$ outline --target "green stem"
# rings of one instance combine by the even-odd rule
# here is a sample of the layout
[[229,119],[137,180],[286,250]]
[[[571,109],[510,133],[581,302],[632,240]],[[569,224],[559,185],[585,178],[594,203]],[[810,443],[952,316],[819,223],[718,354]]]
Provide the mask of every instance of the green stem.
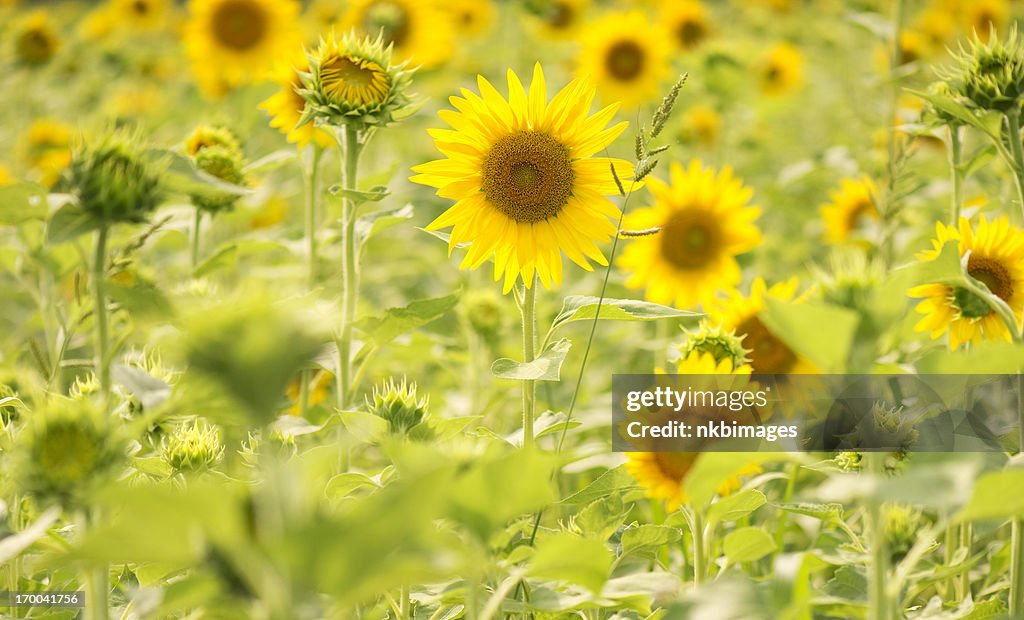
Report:
[[[799,472],[799,465],[795,462],[788,465],[788,478],[786,487],[783,498],[783,502],[787,504],[792,501]],[[776,550],[776,554],[782,553],[784,548],[784,543],[785,533],[788,522],[788,511],[781,511],[775,534]]]
[[105,291],[106,263],[108,234],[109,230],[107,226],[103,224],[97,232],[92,269],[92,276],[94,303],[94,319],[96,327],[96,349],[95,370],[99,383],[104,405],[108,401],[111,389],[109,342],[109,333]]
[[[970,523],[963,523],[960,527],[959,547],[966,550],[965,562],[969,561],[972,551],[972,541],[973,529]],[[972,595],[970,585],[969,572],[969,568],[964,568],[959,574],[959,599],[962,600],[969,595]]]
[[407,586],[402,586],[400,593],[399,608],[399,616],[400,620],[410,620],[413,618],[411,605],[410,588]]
[[[524,363],[528,364],[536,358],[536,293],[538,286],[537,279],[535,275],[533,281],[525,290],[523,300],[521,305]],[[534,430],[536,395],[536,380],[524,379],[522,385],[523,448],[531,448],[535,444]]]
[[[109,570],[106,564],[102,566],[86,570],[84,577],[86,591],[85,612],[84,616],[85,620],[109,620]],[[87,514],[83,513],[80,518],[80,527],[83,534],[89,528],[89,519]]]
[[1018,517],[1011,520],[1011,555],[1009,601],[1009,617],[1020,617],[1024,611],[1024,602],[1021,597],[1024,593],[1024,519]]
[[190,260],[191,268],[194,274],[199,262],[200,244],[200,236],[202,212],[197,206],[194,211],[193,224],[191,229]]
[[699,587],[705,580],[707,573],[706,544],[705,527],[703,521],[703,515],[701,509],[694,507],[692,513],[691,528],[691,532],[693,539],[693,552],[694,584]]
[[[871,540],[871,556],[868,568],[869,578],[869,609],[868,620],[891,620],[891,615],[887,587],[889,563],[889,552],[887,543],[885,538],[881,502],[876,498],[870,498],[867,512],[867,523]],[[886,454],[882,452],[869,452],[864,455],[868,463],[868,470],[875,476],[882,476]]]
[[322,147],[314,144],[311,148],[305,179],[305,235],[307,243],[307,271],[308,287],[311,291],[316,285],[317,277],[317,238],[319,190],[319,175],[320,163],[323,152]]
[[1012,166],[1014,175],[1015,185],[1021,210],[1024,214],[1024,147],[1022,147],[1021,137],[1020,110],[1014,110],[1006,114],[1010,146],[1013,159]]
[[949,132],[950,139],[949,160],[951,174],[952,188],[950,222],[950,226],[957,227],[963,203],[963,183],[961,130],[959,125],[949,125]]
[[[343,202],[342,225],[342,297],[341,334],[337,341],[338,353],[337,399],[339,409],[343,409],[347,406],[353,389],[351,360],[352,332],[356,314],[358,289],[358,269],[355,233],[356,205],[354,199],[346,197]],[[347,124],[341,131],[343,135],[341,142],[343,153],[342,185],[344,189],[358,190],[358,164],[361,147],[357,130]]]

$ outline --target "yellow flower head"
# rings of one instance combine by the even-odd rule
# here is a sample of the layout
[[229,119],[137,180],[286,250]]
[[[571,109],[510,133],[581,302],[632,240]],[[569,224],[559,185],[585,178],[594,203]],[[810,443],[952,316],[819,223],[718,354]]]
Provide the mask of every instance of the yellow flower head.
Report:
[[59,48],[60,42],[46,12],[39,10],[28,14],[21,22],[13,33],[12,37],[16,57],[22,63],[33,66],[43,65],[51,59]]
[[664,3],[660,20],[667,28],[675,44],[682,49],[687,50],[695,48],[707,39],[711,32],[710,17],[704,4],[698,0],[676,0],[676,1]]
[[0,162],[0,187],[11,185],[15,183],[16,181],[15,177],[13,176],[7,166]]
[[281,87],[279,91],[261,103],[259,107],[271,115],[270,125],[285,134],[288,142],[295,143],[302,149],[311,142],[322,148],[328,148],[336,143],[334,137],[328,132],[311,123],[298,126],[306,107],[306,99],[297,91],[304,87],[300,75],[309,71],[307,59],[303,56],[293,65],[283,65],[278,68],[276,80]]
[[969,33],[976,33],[980,39],[987,40],[992,30],[998,34],[1006,29],[1010,16],[1010,8],[1008,0],[972,0],[963,3],[962,12],[962,20],[964,29]]
[[437,0],[350,0],[341,25],[347,30],[352,30],[361,35],[371,37],[383,36],[384,43],[393,45],[395,57],[398,61],[409,61],[415,66],[430,68],[442,64],[450,58],[454,50],[454,27],[451,17]]
[[539,32],[543,37],[553,39],[562,39],[574,37],[584,21],[588,9],[590,5],[590,0],[555,0],[546,3],[539,20]]
[[774,284],[769,288],[763,278],[759,277],[752,282],[749,296],[745,297],[737,291],[730,292],[728,298],[713,305],[710,310],[712,320],[721,324],[723,328],[733,331],[743,339],[743,345],[749,352],[750,363],[755,374],[797,374],[812,373],[816,370],[812,364],[798,355],[766,326],[759,316],[765,306],[765,298],[771,298],[779,301],[797,303],[794,299],[798,284],[796,278]]
[[590,116],[595,91],[587,80],[574,80],[548,101],[544,74],[538,62],[528,94],[515,72],[507,71],[508,98],[503,97],[484,77],[478,76],[479,95],[467,89],[449,100],[457,110],[438,113],[454,130],[431,129],[436,146],[447,158],[416,166],[413,181],[438,188],[438,196],[458,201],[429,225],[430,230],[452,227],[449,250],[462,243],[470,243],[462,268],[477,268],[493,257],[495,280],[504,278],[503,290],[508,293],[519,276],[529,288],[536,274],[546,288],[561,283],[563,253],[583,268],[591,270],[588,259],[608,264],[596,243],[609,240],[616,230],[609,218],[619,218],[619,209],[604,196],[618,192],[610,167],[615,164],[618,177],[626,183],[633,173],[631,163],[596,156],[626,129],[625,121],[605,129],[619,107],[615,103]]
[[[917,258],[922,261],[934,260],[947,242],[957,242],[960,257],[970,252],[966,272],[973,278],[985,284],[990,292],[1008,304],[1019,323],[1024,309],[1024,230],[1010,225],[1008,219],[1004,216],[990,222],[982,217],[975,232],[966,218],[960,218],[958,229],[937,222],[933,249],[920,253]],[[915,325],[915,331],[928,331],[934,340],[948,331],[950,348],[955,349],[966,343],[979,343],[983,340],[1012,340],[1012,335],[1006,325],[984,299],[963,288],[936,283],[912,287],[908,293],[911,297],[924,298],[916,307],[917,312],[926,315]]]
[[449,0],[442,5],[450,15],[458,34],[473,37],[481,36],[489,31],[494,24],[496,11],[492,0]]
[[661,91],[661,85],[669,74],[671,46],[670,35],[660,23],[652,23],[641,11],[632,11],[625,13],[609,13],[594,23],[587,25],[580,35],[582,46],[577,59],[577,75],[594,79],[600,93],[606,100],[621,101],[625,107],[635,107],[658,96]]
[[122,26],[135,32],[160,30],[168,25],[168,19],[172,10],[172,4],[170,0],[109,0],[110,17]]
[[32,124],[21,138],[18,149],[25,164],[37,174],[41,183],[49,188],[55,185],[63,171],[67,168],[72,158],[71,147],[74,131],[72,127],[56,120],[46,119],[39,119]]
[[795,46],[783,42],[768,50],[760,60],[757,70],[762,91],[769,95],[781,95],[786,94],[797,88],[802,83],[804,59],[801,53]]
[[299,5],[293,0],[191,0],[189,7],[190,16],[185,28],[184,38],[187,51],[193,63],[197,77],[208,94],[216,95],[231,87],[265,77],[275,62],[284,57],[290,57],[301,42],[297,19]]
[[683,114],[683,119],[680,136],[685,142],[698,144],[706,148],[714,146],[718,140],[722,125],[722,117],[713,107],[706,105],[695,105],[688,108]]
[[847,242],[863,228],[866,220],[879,220],[879,214],[875,202],[876,190],[872,181],[866,177],[861,179],[843,179],[840,184],[840,189],[829,193],[831,201],[820,207],[820,213],[825,225],[825,238],[828,243],[838,244]]
[[619,265],[630,274],[625,284],[633,288],[646,288],[645,297],[653,302],[687,308],[710,301],[716,292],[737,285],[742,275],[735,257],[760,244],[761,236],[753,221],[762,213],[759,207],[748,205],[753,193],[727,167],[718,172],[694,159],[687,168],[674,161],[670,175],[671,185],[652,177],[648,186],[654,198],[654,206],[635,210],[625,220],[624,227],[633,231],[660,227],[661,231],[653,235],[633,239],[620,258]]

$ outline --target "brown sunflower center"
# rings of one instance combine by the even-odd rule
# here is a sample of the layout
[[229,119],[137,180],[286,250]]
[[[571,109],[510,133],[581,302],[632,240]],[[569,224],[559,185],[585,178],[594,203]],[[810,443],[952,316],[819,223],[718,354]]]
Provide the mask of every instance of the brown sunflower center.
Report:
[[25,62],[32,64],[40,64],[46,62],[53,55],[55,48],[55,42],[48,32],[40,28],[33,28],[23,33],[17,40],[17,48],[20,58]]
[[660,232],[660,244],[663,257],[674,266],[683,270],[697,270],[706,266],[718,256],[722,240],[722,232],[720,224],[711,214],[695,209],[684,209],[672,214]]
[[556,29],[564,29],[571,25],[573,21],[575,13],[572,7],[564,2],[555,2],[549,10],[547,18],[547,22],[550,27]]
[[624,40],[614,44],[608,49],[605,59],[606,69],[611,76],[620,81],[631,81],[643,72],[645,63],[645,50],[634,41]]
[[681,483],[691,469],[696,458],[699,453],[693,452],[654,452],[655,458],[654,459],[660,473],[667,479],[672,481]]
[[246,51],[258,45],[264,38],[270,25],[268,15],[260,5],[250,0],[230,0],[219,5],[216,9],[213,16],[213,33],[218,42],[227,47],[237,51]]
[[363,25],[366,32],[375,36],[378,32],[382,33],[385,42],[392,43],[397,47],[401,47],[407,40],[410,34],[410,18],[407,9],[398,3],[384,0],[372,4],[367,9],[364,15]]
[[696,19],[689,18],[682,21],[678,26],[676,30],[676,37],[682,47],[687,48],[691,48],[697,45],[706,37],[707,31],[703,23]]
[[848,211],[846,225],[849,230],[855,230],[858,226],[862,217],[870,214],[874,211],[874,206],[870,199],[865,198],[857,201]]
[[131,4],[131,10],[138,15],[143,16],[147,15],[150,9],[148,1],[144,0],[134,0]]
[[568,148],[548,134],[534,131],[521,131],[499,138],[490,149],[484,159],[482,169],[482,188],[487,200],[505,215],[520,223],[532,223],[556,216],[567,203],[572,194],[574,175]]
[[795,353],[784,343],[771,333],[760,319],[755,315],[742,322],[737,329],[737,334],[745,334],[743,341],[743,346],[750,350],[749,357],[753,372],[757,374],[784,374],[791,371],[797,360]]

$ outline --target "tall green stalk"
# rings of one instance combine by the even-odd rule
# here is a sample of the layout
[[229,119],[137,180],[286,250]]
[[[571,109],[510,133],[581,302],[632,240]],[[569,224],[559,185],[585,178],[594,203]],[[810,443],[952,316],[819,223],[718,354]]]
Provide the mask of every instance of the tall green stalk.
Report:
[[[872,496],[869,500],[867,511],[867,525],[871,539],[868,571],[869,583],[869,607],[868,620],[892,620],[892,612],[887,589],[890,559],[888,546],[885,536],[881,501]],[[868,471],[875,476],[883,476],[886,454],[882,452],[868,452],[864,455],[868,465]]]
[[[352,378],[351,355],[353,324],[355,320],[358,297],[358,269],[355,234],[356,206],[354,198],[345,195],[343,202],[342,225],[342,315],[341,334],[337,341],[338,355],[337,397],[339,408],[343,409],[347,406],[353,389]],[[342,177],[342,185],[343,189],[358,190],[358,165],[361,148],[358,132],[354,127],[347,125],[339,131],[343,132],[342,146],[343,150]]]
[[94,318],[96,329],[95,358],[95,372],[99,382],[101,395],[105,405],[108,401],[111,390],[109,339],[109,332],[105,290],[106,267],[107,257],[107,246],[109,227],[104,224],[97,230],[92,268],[92,281],[94,308]]
[[[539,285],[535,275],[533,281],[525,290],[521,305],[524,363],[528,364],[536,358],[536,292]],[[523,379],[522,384],[522,410],[523,432],[523,448],[529,448],[535,444],[534,430],[536,395],[536,381],[531,379]]]
[[[1011,520],[1011,554],[1009,600],[1009,613],[1011,617],[1018,617],[1024,614],[1024,519],[1016,517]],[[1024,452],[1024,396],[1021,391],[1024,386],[1024,375],[1018,370],[1017,380],[1019,440],[1018,453]]]
[[[308,290],[314,290],[317,280],[317,230],[319,219],[318,209],[319,197],[319,171],[323,148],[314,143],[310,148],[309,158],[305,169],[304,179],[305,183],[304,194],[304,233],[307,244],[307,284]],[[313,374],[309,369],[302,371],[300,379],[299,404],[300,417],[305,417],[309,404],[310,384]]]
[[1012,166],[1018,199],[1022,214],[1024,214],[1024,148],[1021,141],[1021,110],[1012,110],[1006,114],[1007,125],[1011,150],[1011,154],[1013,158]]
[[197,207],[194,208],[193,224],[191,229],[190,242],[190,263],[192,271],[195,272],[199,262],[200,246],[200,236],[202,216],[202,211]]
[[[84,575],[85,595],[85,603],[84,616],[85,620],[109,620],[109,567],[105,564],[99,567],[88,569]],[[88,514],[83,511],[79,518],[79,527],[83,533],[87,530],[90,524]]]
[[950,226],[957,227],[963,203],[963,181],[962,158],[962,146],[961,129],[959,125],[949,125],[950,142],[949,155],[949,162],[951,173],[952,190],[950,218]]
[[705,527],[702,511],[700,507],[692,507],[691,533],[693,538],[693,550],[694,584],[699,587],[704,582],[707,575],[707,553]]

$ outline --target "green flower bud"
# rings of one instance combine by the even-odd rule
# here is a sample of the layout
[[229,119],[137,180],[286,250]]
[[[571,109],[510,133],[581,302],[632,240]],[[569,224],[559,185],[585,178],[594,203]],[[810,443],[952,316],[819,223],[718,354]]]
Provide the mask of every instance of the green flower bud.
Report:
[[504,306],[500,295],[491,290],[480,290],[467,293],[462,299],[462,311],[471,328],[480,335],[489,340],[498,335],[502,327],[504,320],[503,310]]
[[1019,113],[1024,95],[1024,50],[1019,39],[1017,29],[1013,28],[1004,42],[991,35],[987,43],[975,36],[965,49],[962,45],[956,57],[959,67],[948,76],[955,94],[963,96],[980,109]]
[[157,207],[161,199],[158,174],[144,159],[125,135],[113,132],[95,143],[83,145],[74,156],[69,169],[69,184],[81,207],[93,217],[107,224],[118,222],[144,222],[150,212]]
[[190,474],[204,471],[212,467],[224,456],[224,445],[221,439],[219,429],[204,422],[197,420],[191,424],[182,426],[165,440],[162,448],[161,455],[175,473]]
[[188,155],[195,158],[206,149],[214,147],[221,147],[236,155],[240,160],[242,156],[242,150],[239,140],[231,130],[223,127],[207,126],[203,125],[196,128],[185,142],[185,150]]
[[719,363],[725,360],[730,360],[734,369],[750,362],[747,355],[750,351],[742,347],[742,339],[736,336],[733,330],[726,331],[720,326],[712,327],[707,321],[702,321],[697,331],[687,331],[685,342],[681,348],[682,358],[686,358],[693,352],[708,353]]
[[924,519],[922,511],[908,505],[893,503],[883,505],[882,514],[883,534],[893,562],[899,562],[916,543],[918,532],[922,528]]
[[[202,171],[220,180],[233,185],[244,185],[246,180],[243,170],[244,164],[239,151],[225,146],[210,146],[199,151],[195,158],[196,166]],[[192,194],[191,199],[196,208],[213,213],[221,212],[232,209],[241,197],[237,194],[222,192],[211,192],[203,194]]]
[[388,421],[390,433],[403,435],[422,422],[426,413],[428,402],[428,398],[419,399],[417,395],[417,387],[415,383],[409,383],[403,378],[401,383],[396,383],[393,379],[389,379],[381,385],[373,387],[372,398],[366,398],[368,410],[373,414]]

